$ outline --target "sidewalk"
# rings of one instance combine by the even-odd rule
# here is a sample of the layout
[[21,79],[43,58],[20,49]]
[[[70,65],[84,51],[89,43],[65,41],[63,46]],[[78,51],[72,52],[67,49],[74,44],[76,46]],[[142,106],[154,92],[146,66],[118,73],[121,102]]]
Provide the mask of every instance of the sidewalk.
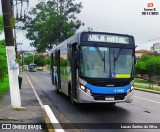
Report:
[[[36,98],[26,75],[25,72],[21,72],[22,80],[22,89],[20,90],[21,98],[22,107],[24,107],[24,109],[15,109],[11,107],[10,92],[8,92],[1,98],[0,99],[0,123],[22,123],[20,124],[27,123],[42,123],[44,124],[43,116],[43,112],[41,107],[38,102]],[[46,130],[39,130],[38,131],[42,131],[44,132]],[[20,131],[20,130],[16,129],[18,130],[12,130],[15,131]],[[0,124],[1,125],[3,124]],[[1,129],[1,126],[0,127]]]
[[[147,89],[135,87],[136,90],[138,90],[152,93],[159,94],[160,94],[160,91],[156,91],[151,89]],[[139,85],[145,86],[149,86],[149,84],[147,83],[140,83],[134,82],[134,84]],[[159,84],[154,84],[153,87],[156,88],[160,88],[160,86],[157,85]]]

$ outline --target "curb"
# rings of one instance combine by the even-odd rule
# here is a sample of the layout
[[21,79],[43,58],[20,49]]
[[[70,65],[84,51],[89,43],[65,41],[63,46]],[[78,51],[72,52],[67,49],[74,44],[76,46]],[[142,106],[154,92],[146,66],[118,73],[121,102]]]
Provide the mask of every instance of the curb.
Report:
[[134,87],[135,89],[136,90],[148,92],[158,94],[160,94],[160,92],[153,90],[145,89]]
[[49,132],[65,132],[56,118],[50,107],[47,105],[43,105],[43,104],[36,91],[33,85],[32,84],[30,79],[28,75],[27,76],[27,72],[26,74],[30,84],[37,99],[41,107],[44,112],[44,115],[43,115],[45,123],[46,123],[47,129]]

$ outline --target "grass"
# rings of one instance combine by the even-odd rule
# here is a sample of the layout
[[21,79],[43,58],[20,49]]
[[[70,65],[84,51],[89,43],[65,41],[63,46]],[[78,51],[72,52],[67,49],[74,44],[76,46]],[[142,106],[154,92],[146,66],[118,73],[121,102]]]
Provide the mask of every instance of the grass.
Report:
[[[149,83],[149,81],[144,79],[139,78],[135,78],[134,81],[138,83]],[[156,82],[152,81],[153,84],[156,84]]]
[[7,75],[6,77],[5,77],[3,82],[0,81],[0,97],[3,96],[4,93],[9,90],[9,80]]
[[153,90],[158,91],[160,91],[160,88],[156,87],[155,89],[155,87],[151,88],[148,86],[136,85],[135,83],[134,87],[145,89]]
[[139,78],[135,78],[134,81],[138,83],[148,83],[148,80],[146,80]]

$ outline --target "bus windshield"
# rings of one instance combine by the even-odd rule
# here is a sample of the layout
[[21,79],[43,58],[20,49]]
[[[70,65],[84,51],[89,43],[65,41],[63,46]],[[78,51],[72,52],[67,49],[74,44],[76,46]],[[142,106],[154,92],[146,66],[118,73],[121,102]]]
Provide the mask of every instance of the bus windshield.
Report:
[[101,47],[85,46],[81,46],[80,55],[80,74],[85,77],[94,78],[131,78],[133,75],[133,71],[132,71],[134,63],[133,49],[125,49],[121,47],[117,48]]

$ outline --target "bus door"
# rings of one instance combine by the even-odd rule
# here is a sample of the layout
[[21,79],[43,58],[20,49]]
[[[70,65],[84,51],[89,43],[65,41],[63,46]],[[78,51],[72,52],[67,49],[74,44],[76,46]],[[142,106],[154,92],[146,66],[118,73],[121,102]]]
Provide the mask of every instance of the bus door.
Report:
[[55,81],[54,78],[55,80],[54,73],[54,69],[53,64],[55,63],[53,57],[53,52],[51,55],[50,68],[51,66],[50,70],[51,68],[50,72],[52,84],[55,85]]
[[76,52],[78,52],[77,49],[77,44],[72,44],[74,45],[71,45],[72,50],[70,51],[72,51],[71,54],[71,81],[72,79],[71,84],[71,88],[72,96],[75,100],[77,97],[77,58],[76,58],[78,53]]
[[56,82],[57,80],[56,85],[58,86],[56,86],[59,92],[59,89],[61,89],[61,84],[60,71],[60,50],[57,50],[56,53],[57,67],[57,73]]

